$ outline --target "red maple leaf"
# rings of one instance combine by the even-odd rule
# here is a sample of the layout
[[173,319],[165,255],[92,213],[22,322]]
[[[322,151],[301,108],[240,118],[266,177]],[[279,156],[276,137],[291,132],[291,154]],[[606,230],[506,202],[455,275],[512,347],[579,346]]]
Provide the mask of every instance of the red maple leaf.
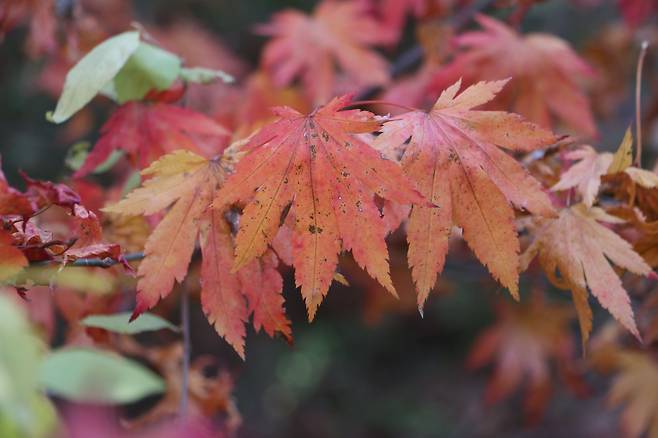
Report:
[[234,269],[238,269],[265,252],[279,230],[282,215],[290,204],[295,218],[293,237],[293,262],[297,284],[302,290],[311,320],[326,293],[334,275],[341,249],[351,250],[356,261],[391,292],[395,293],[389,274],[388,253],[384,239],[388,230],[373,199],[374,195],[405,204],[424,201],[396,163],[385,159],[375,150],[354,134],[375,132],[381,124],[371,113],[357,110],[341,111],[349,102],[349,96],[343,96],[305,116],[287,106],[274,109],[279,119],[261,129],[244,148],[246,153],[217,195],[213,205],[218,208],[240,201],[248,202],[243,212],[236,241],[236,258]]
[[186,149],[201,155],[210,156],[218,152],[217,148],[203,145],[203,137],[226,139],[230,132],[213,120],[202,114],[192,110],[161,102],[152,103],[130,102],[119,107],[101,129],[101,137],[81,168],[75,173],[74,177],[81,177],[87,175],[106,160],[114,150],[122,149],[127,153],[134,164],[140,168],[144,168],[164,154],[180,149]]

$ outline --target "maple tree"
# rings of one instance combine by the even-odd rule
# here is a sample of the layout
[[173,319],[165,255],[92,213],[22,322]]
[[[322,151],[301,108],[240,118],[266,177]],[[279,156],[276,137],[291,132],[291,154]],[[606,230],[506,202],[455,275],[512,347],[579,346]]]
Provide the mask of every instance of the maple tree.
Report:
[[[283,432],[322,435],[324,420],[307,400],[314,384],[343,388],[350,380],[335,381],[339,344],[350,346],[345,362],[372,361],[380,372],[418,359],[406,327],[422,331],[422,357],[432,352],[428,339],[449,343],[477,336],[463,362],[467,371],[493,367],[489,386],[465,391],[484,395],[484,403],[517,403],[510,395],[525,386],[521,411],[528,424],[541,425],[552,395],[568,388],[564,398],[604,397],[589,373],[612,374],[608,406],[622,406],[619,428],[628,437],[658,435],[656,338],[658,331],[656,269],[658,262],[658,168],[646,165],[655,156],[658,92],[642,71],[655,72],[655,0],[622,0],[616,4],[596,34],[575,37],[571,24],[551,27],[552,12],[530,0],[510,3],[445,0],[329,0],[263,9],[245,23],[242,6],[221,11],[223,24],[240,30],[224,41],[213,33],[214,5],[198,5],[209,14],[203,25],[175,5],[170,13],[118,1],[9,0],[0,4],[0,47],[21,62],[1,62],[21,93],[57,98],[50,112],[42,100],[23,99],[41,123],[24,130],[22,112],[8,104],[9,136],[0,181],[0,383],[0,436],[38,438],[63,434],[234,436],[242,422],[234,396],[241,372],[257,362],[275,379],[262,391],[264,411],[280,420],[307,411],[313,427]],[[366,334],[326,327],[342,306],[364,317]],[[290,345],[277,362],[248,336],[250,326]],[[379,395],[365,391],[349,391],[353,406],[364,392],[372,411],[384,410]],[[89,414],[83,405],[122,407],[120,425],[110,410]],[[422,435],[421,429],[399,431],[385,425],[387,434]],[[615,151],[617,128],[629,126]],[[467,408],[455,424],[471,423]],[[495,434],[469,425],[471,435]],[[422,372],[420,367],[402,369],[407,377]],[[381,425],[358,432],[381,434]],[[229,348],[217,351],[217,334]],[[590,13],[589,3],[569,6]],[[67,411],[61,399],[77,406]]]

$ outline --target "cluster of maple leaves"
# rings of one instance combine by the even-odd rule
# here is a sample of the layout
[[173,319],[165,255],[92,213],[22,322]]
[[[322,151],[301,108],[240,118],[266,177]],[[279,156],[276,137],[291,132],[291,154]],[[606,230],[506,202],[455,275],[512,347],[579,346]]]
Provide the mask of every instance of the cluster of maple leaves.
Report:
[[[103,31],[94,12],[79,5],[61,43],[54,36],[53,4],[48,0],[29,2],[11,0],[0,5],[0,29],[5,32],[27,20],[32,27],[28,49],[32,55],[49,53],[49,68],[41,79],[44,89],[54,82],[65,88],[51,119],[57,123],[89,115],[85,104],[100,91],[120,103],[100,129],[100,138],[76,166],[71,186],[90,184],[84,179],[111,166],[117,189],[101,195],[97,207],[88,209],[72,187],[25,178],[25,191],[16,190],[0,175],[0,280],[28,294],[31,284],[25,268],[38,264],[122,264],[131,272],[123,253],[144,249],[137,268],[135,318],[155,307],[185,280],[195,255],[200,255],[200,301],[208,320],[241,357],[245,357],[246,324],[292,341],[291,324],[285,312],[280,264],[291,266],[311,321],[334,281],[346,282],[339,269],[339,255],[345,252],[389,293],[396,296],[385,238],[402,225],[408,244],[407,258],[421,313],[431,291],[435,289],[450,247],[458,237],[516,301],[521,299],[519,273],[539,265],[552,284],[571,293],[585,350],[593,327],[590,294],[635,338],[650,341],[658,331],[656,319],[639,325],[620,275],[625,271],[650,279],[634,279],[638,289],[654,290],[652,269],[658,267],[658,175],[633,159],[633,137],[628,130],[616,153],[600,152],[582,142],[597,135],[594,113],[582,81],[593,81],[598,73],[562,39],[548,34],[521,34],[510,24],[487,15],[470,13],[479,29],[465,31],[436,23],[472,8],[467,2],[439,0],[322,0],[310,15],[293,9],[280,12],[254,30],[267,37],[258,71],[245,77],[243,65],[219,47],[209,48],[220,61],[191,49],[203,39],[184,26],[170,32],[146,29],[105,39],[126,24],[107,23]],[[468,362],[474,368],[496,359],[499,367],[487,393],[491,401],[508,396],[528,373],[530,385],[527,410],[539,416],[550,391],[549,360],[556,360],[561,374],[581,394],[585,393],[573,370],[574,350],[568,330],[572,310],[533,297],[529,303],[501,305],[499,323],[480,337]],[[614,402],[644,400],[636,373],[658,374],[658,363],[638,348],[622,347],[621,334],[602,331],[593,346],[595,366],[620,369],[627,377],[612,388]],[[398,78],[375,46],[390,47],[399,41],[408,15],[417,19],[423,64],[408,77]],[[184,53],[184,64],[225,69],[242,79],[241,86],[213,83],[221,74],[181,67],[180,59],[171,78],[155,77],[138,62],[161,62],[163,48]],[[629,28],[637,27],[655,8],[655,1],[620,1]],[[91,89],[80,73],[86,51],[113,42],[112,51],[96,53],[98,87]],[[658,422],[655,405],[623,421],[632,437]],[[373,103],[353,101],[354,92],[378,91],[380,115],[357,108]],[[509,21],[520,21],[532,2],[522,2]],[[131,183],[132,169],[140,170],[141,184]],[[177,49],[174,35],[192,42]],[[65,216],[46,217],[52,206]],[[144,237],[137,245],[129,238]]]

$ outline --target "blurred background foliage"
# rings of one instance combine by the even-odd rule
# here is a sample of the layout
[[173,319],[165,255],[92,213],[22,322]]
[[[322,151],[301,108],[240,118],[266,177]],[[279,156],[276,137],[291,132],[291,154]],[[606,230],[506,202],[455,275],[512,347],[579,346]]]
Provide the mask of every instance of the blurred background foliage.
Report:
[[[234,397],[243,422],[237,434],[252,437],[360,436],[367,437],[448,437],[465,436],[492,437],[617,436],[617,412],[606,407],[605,397],[610,381],[590,373],[584,378],[590,390],[589,398],[579,398],[557,378],[552,385],[554,395],[540,424],[528,426],[523,410],[523,392],[516,392],[507,402],[492,405],[485,400],[486,384],[492,369],[468,370],[466,364],[469,352],[481,332],[495,322],[495,307],[510,299],[459,243],[459,249],[451,253],[437,292],[432,294],[421,318],[415,306],[415,296],[406,267],[393,275],[401,301],[391,298],[348,260],[342,264],[351,286],[334,285],[313,323],[307,323],[304,305],[288,270],[285,276],[286,309],[293,323],[294,345],[249,333],[246,363],[242,361],[208,324],[195,300],[192,307],[192,356],[213,355],[234,380]],[[29,57],[24,49],[27,29],[23,27],[10,32],[0,44],[0,152],[3,168],[10,182],[20,187],[19,168],[36,178],[60,181],[70,175],[64,164],[68,149],[77,141],[96,141],[99,127],[109,114],[110,104],[99,102],[78,132],[75,126],[57,126],[47,122],[44,113],[54,107],[56,96],[46,84],[47,59]],[[612,39],[620,20],[616,2],[551,0],[535,4],[522,22],[522,30],[547,32],[564,38],[589,59],[620,70],[621,97],[611,110],[598,105],[601,149],[615,148],[633,117],[633,79],[636,50],[620,36],[609,44],[602,34]],[[303,0],[160,0],[131,2],[115,0],[117,11],[132,10],[133,20],[166,34],[176,23],[190,23],[207,31],[198,38],[216,38],[241,61],[218,66],[232,72],[256,68],[265,38],[254,34],[253,25],[268,21],[273,13],[289,6],[310,12],[316,2]],[[13,428],[41,427],[53,421],[53,409],[47,400],[35,394],[35,372],[28,367],[37,362],[41,348],[20,311],[0,295],[0,436],[24,436]],[[551,302],[568,303],[568,296],[551,288],[539,275],[521,277],[524,302],[534,290]],[[410,22],[399,46],[382,51],[392,61],[416,43]],[[404,265],[404,236],[398,232],[390,238],[392,260]],[[15,412],[7,401],[28,397],[32,412]],[[74,0],[57,0],[57,7],[65,18]],[[620,52],[611,59],[599,45],[618,45]],[[647,139],[648,155],[654,154],[658,145],[655,134]],[[99,0],[88,3],[107,12],[113,9]],[[140,412],[141,407],[132,405],[123,412],[130,417]],[[577,343],[577,326],[573,318],[568,329]],[[594,325],[608,318],[598,307]],[[486,11],[504,16],[506,7]],[[174,307],[178,297],[174,294],[167,302]],[[655,50],[648,60],[655,63]]]

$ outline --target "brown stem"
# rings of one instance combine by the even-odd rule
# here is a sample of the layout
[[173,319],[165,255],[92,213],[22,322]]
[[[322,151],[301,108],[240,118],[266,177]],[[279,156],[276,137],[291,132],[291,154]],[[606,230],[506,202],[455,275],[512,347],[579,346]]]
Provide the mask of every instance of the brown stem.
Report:
[[636,76],[635,102],[636,122],[636,146],[635,167],[641,167],[642,142],[641,111],[641,96],[642,74],[644,61],[649,43],[645,39],[642,43],[637,65]]
[[191,346],[190,325],[189,294],[186,285],[182,285],[181,290],[181,327],[183,339],[182,377],[180,407],[180,417],[187,417],[189,399],[189,383],[190,361]]

